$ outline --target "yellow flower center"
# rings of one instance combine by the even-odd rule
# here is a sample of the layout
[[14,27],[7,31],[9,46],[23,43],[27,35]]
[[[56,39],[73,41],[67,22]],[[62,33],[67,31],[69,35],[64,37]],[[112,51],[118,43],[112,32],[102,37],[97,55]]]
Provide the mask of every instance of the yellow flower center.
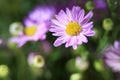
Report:
[[25,35],[29,36],[33,36],[35,33],[37,29],[37,27],[36,26],[32,26],[30,27],[26,27],[24,31]]
[[68,23],[66,30],[66,33],[71,36],[77,36],[81,31],[82,30],[80,25],[76,22],[72,22]]

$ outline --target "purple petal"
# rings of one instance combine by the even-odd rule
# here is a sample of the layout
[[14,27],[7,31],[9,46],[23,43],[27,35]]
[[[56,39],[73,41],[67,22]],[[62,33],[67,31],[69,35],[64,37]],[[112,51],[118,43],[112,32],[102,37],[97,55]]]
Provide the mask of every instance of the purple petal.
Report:
[[52,35],[57,36],[61,36],[66,34],[63,32],[57,32],[52,34]]
[[82,26],[82,28],[87,28],[91,29],[93,26],[93,22],[90,22]]
[[78,14],[80,10],[80,7],[75,7],[75,5],[72,9],[72,17],[74,21],[78,21]]
[[119,56],[112,52],[107,52],[107,54],[105,54],[105,57],[109,59],[113,59],[111,60],[115,59],[113,60],[119,60],[120,58],[120,56]]
[[65,26],[61,24],[56,20],[54,19],[52,19],[52,23],[53,23],[58,26],[64,28],[65,28]]
[[82,20],[83,20],[85,13],[85,11],[83,9],[79,11],[78,16],[78,21],[80,25]]
[[71,46],[75,44],[77,40],[77,38],[78,37],[75,36],[71,37],[69,45]]
[[81,21],[81,25],[85,24],[92,18],[93,14],[93,12],[91,10],[84,18],[82,22]]
[[75,51],[77,49],[77,45],[74,45],[72,46]]
[[95,35],[95,31],[91,30],[89,30],[85,32],[81,32],[85,35],[88,36],[94,36]]
[[82,34],[80,34],[80,38],[78,38],[82,40],[80,41],[83,41],[85,43],[89,42],[88,41],[86,37]]
[[80,39],[80,35],[78,35],[77,38],[77,44],[81,45],[82,44],[82,40]]
[[66,13],[62,10],[61,10],[58,15],[59,16],[67,22],[69,19]]
[[66,9],[66,13],[69,19],[69,21],[72,21],[72,16],[70,11],[67,7]]
[[64,29],[59,27],[54,27],[56,28],[50,28],[49,31],[54,32],[60,32],[64,31]]
[[61,39],[57,38],[59,39],[55,40],[54,44],[52,44],[56,47],[61,45],[62,44],[63,44]]
[[74,36],[75,37],[71,37],[67,42],[65,46],[66,47],[73,46],[77,40],[78,39]]
[[66,25],[68,23],[67,19],[65,19],[60,16],[57,15],[55,16],[56,18],[61,24]]
[[120,43],[117,41],[114,42],[114,46],[116,49],[120,49]]
[[120,62],[118,61],[110,60],[106,60],[106,64],[111,67],[111,68],[116,70],[120,70]]

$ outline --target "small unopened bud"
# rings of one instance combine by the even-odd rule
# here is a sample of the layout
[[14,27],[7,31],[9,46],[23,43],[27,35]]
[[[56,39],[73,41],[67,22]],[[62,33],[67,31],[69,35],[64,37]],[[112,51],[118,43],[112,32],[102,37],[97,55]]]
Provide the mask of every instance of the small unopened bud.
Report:
[[42,68],[44,66],[45,62],[43,57],[39,55],[36,55],[33,60],[33,66],[40,68]]
[[24,28],[22,24],[18,22],[15,22],[11,24],[9,29],[10,33],[14,36],[17,36],[23,34],[23,30]]
[[102,71],[104,69],[103,62],[100,60],[94,62],[94,66],[97,71]]
[[82,79],[82,75],[79,73],[75,73],[70,76],[70,80],[81,80]]
[[31,52],[28,57],[28,62],[31,67],[40,68],[42,68],[44,65],[45,64],[44,57],[40,55],[35,52]]
[[0,77],[3,78],[7,77],[9,73],[9,68],[5,65],[0,65]]
[[113,30],[112,29],[114,24],[112,20],[113,19],[107,18],[103,20],[103,28],[107,31]]
[[86,71],[84,70],[88,69],[89,64],[87,60],[83,60],[81,57],[77,57],[76,60],[75,64],[77,68],[81,70],[82,71]]
[[94,9],[94,3],[91,1],[87,1],[89,2],[86,2],[85,6],[88,11],[89,9],[89,11]]
[[9,39],[7,42],[7,46],[11,49],[15,49],[18,48],[16,43],[11,39],[13,38]]

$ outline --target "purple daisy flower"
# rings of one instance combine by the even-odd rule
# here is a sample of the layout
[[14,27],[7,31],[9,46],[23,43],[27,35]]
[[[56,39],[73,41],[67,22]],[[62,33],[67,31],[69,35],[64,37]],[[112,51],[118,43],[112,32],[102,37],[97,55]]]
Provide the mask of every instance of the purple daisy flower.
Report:
[[52,23],[53,23],[51,26],[49,31],[54,32],[53,35],[54,36],[59,36],[54,43],[55,48],[56,47],[61,45],[65,43],[66,43],[65,46],[66,48],[71,46],[74,48],[72,49],[77,49],[77,46],[82,44],[83,42],[85,43],[89,42],[88,41],[86,36],[93,36],[95,33],[96,32],[90,29],[93,27],[93,22],[91,21],[90,23],[89,21],[93,15],[92,11],[90,11],[86,16],[85,13],[84,9],[81,9],[81,8],[77,6],[73,6],[72,10],[70,10],[67,8],[66,7],[66,11],[65,13],[62,9],[58,14],[59,15],[55,15],[56,19],[52,19]]
[[107,7],[107,3],[106,0],[93,0],[94,4],[95,4],[95,8],[98,9],[107,9],[108,5]]
[[[49,22],[51,18],[52,18],[56,11],[54,7],[50,5],[46,6],[48,5],[41,5],[43,6],[38,6],[33,9],[28,16],[28,19],[36,23],[40,23],[44,21],[48,22],[48,20]],[[25,21],[27,20],[24,21],[25,25],[29,24]]]
[[[45,27],[46,27],[45,24],[46,23],[42,23],[39,25],[35,25],[35,24],[32,26],[26,26],[24,29],[24,34],[22,35],[11,38],[11,41],[17,43],[18,47],[22,47],[25,43],[29,41],[33,41],[44,40],[46,38],[46,34],[47,30]],[[41,32],[41,30],[42,30],[42,31]]]
[[113,71],[116,71],[114,72],[119,71],[120,71],[120,42],[116,41],[115,41],[113,46],[109,46],[104,52],[104,60],[107,65],[113,69]]
[[50,23],[50,19],[54,16],[55,12],[55,11],[54,7],[50,6],[38,6],[40,7],[36,7],[33,11],[31,11],[27,18],[26,17],[24,21],[25,27],[23,33],[25,33],[16,37],[14,37],[10,40],[13,42],[17,43],[19,47],[23,46],[27,41],[35,41],[42,40],[46,39],[46,34],[49,28],[51,21]]

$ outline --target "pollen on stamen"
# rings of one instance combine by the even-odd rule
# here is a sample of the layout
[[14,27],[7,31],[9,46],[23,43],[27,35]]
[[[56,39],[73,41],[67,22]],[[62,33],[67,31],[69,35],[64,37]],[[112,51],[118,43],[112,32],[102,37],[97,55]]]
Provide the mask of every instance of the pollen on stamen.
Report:
[[76,22],[72,22],[68,23],[68,25],[66,27],[66,33],[71,36],[77,36],[81,31],[81,26]]
[[30,36],[34,35],[37,29],[37,27],[36,26],[32,26],[30,27],[26,27],[24,31],[25,35]]

